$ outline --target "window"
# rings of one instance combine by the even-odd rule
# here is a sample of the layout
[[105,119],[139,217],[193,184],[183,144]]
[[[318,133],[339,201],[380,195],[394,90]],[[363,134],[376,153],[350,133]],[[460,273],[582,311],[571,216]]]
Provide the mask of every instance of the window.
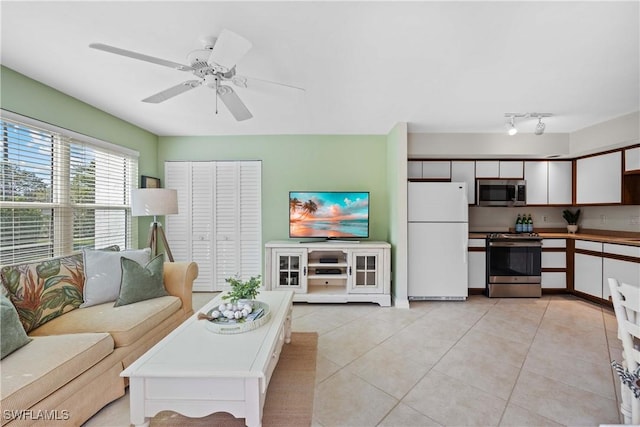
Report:
[[129,249],[137,232],[130,210],[130,192],[137,184],[138,153],[134,151],[3,111],[0,126],[2,137],[0,144],[0,265],[71,254],[85,248],[98,248],[114,245]]

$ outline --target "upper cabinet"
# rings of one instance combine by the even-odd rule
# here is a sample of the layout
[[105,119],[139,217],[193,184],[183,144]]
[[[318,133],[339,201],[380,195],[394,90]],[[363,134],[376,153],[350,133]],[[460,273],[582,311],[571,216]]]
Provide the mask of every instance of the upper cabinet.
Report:
[[541,205],[548,204],[548,161],[526,161],[524,165],[524,178],[527,184],[527,188],[526,201],[527,205]]
[[625,172],[634,171],[640,171],[640,147],[633,147],[635,148],[625,149]]
[[523,161],[500,161],[490,160],[484,161],[476,161],[476,178],[508,178],[523,179]]
[[451,161],[422,161],[422,178],[431,179],[445,179],[447,180],[451,178]]
[[527,183],[527,205],[572,205],[572,161],[526,161],[524,164],[524,177]]
[[548,204],[553,205],[553,204],[572,205],[572,161],[548,161]]
[[476,178],[494,178],[499,177],[499,167],[500,161],[476,161]]
[[499,178],[508,178],[523,179],[523,161],[499,161]]
[[408,163],[408,179],[424,179],[445,180],[449,180],[451,177],[451,161],[430,161],[410,160]]
[[621,171],[622,159],[622,151],[616,151],[610,153],[581,158],[576,161],[576,204],[614,204],[621,203],[622,195],[622,175]]
[[451,161],[451,182],[465,182],[467,189],[467,200],[470,205],[475,205],[475,194],[476,190],[475,181],[475,161]]

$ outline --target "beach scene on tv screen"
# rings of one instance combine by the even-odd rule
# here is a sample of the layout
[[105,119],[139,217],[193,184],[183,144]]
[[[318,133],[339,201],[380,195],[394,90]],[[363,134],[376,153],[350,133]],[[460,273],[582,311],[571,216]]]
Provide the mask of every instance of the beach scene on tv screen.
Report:
[[290,237],[309,237],[336,238],[356,237],[367,238],[368,236],[369,192],[289,192],[289,213]]

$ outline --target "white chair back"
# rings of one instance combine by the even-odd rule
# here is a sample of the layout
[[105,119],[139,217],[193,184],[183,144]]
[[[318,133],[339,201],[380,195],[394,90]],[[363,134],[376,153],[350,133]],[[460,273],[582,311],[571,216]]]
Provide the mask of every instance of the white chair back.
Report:
[[[618,336],[622,342],[623,348],[623,357],[628,372],[633,373],[637,371],[640,364],[640,288],[626,283],[619,283],[616,279],[608,278],[609,285],[614,309],[618,326]],[[632,395],[630,386],[623,385],[621,390],[623,399],[621,410],[625,419],[625,424],[629,421],[633,424],[640,424],[640,400]],[[631,420],[626,419],[630,416]]]

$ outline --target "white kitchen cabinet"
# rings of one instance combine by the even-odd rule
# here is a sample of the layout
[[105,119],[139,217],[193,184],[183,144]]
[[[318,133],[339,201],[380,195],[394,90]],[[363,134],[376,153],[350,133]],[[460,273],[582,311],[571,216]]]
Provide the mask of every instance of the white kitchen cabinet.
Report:
[[391,306],[390,286],[391,278],[390,244],[383,242],[363,241],[359,242],[319,242],[273,241],[265,244],[265,266],[264,285],[266,290],[280,290],[284,289],[295,290],[294,301],[316,303],[374,302],[382,306]]
[[621,203],[622,195],[622,166],[621,151],[581,158],[576,161],[576,204],[584,204]]
[[640,147],[633,147],[635,148],[625,149],[625,171],[640,170]]
[[[547,239],[542,239],[542,252],[541,256],[542,278],[542,289],[564,289],[567,287],[566,278],[566,239]],[[545,269],[563,270],[565,271],[544,271]]]
[[526,201],[527,205],[544,205],[548,204],[548,161],[528,161],[524,163],[524,178],[526,181],[527,186],[526,191]]
[[506,179],[522,179],[524,175],[523,168],[523,161],[499,161],[499,177]]
[[584,250],[593,252],[593,254],[580,253],[576,252],[574,256],[574,289],[583,293],[597,297],[602,299],[602,275],[603,271],[602,254],[603,243],[589,241],[575,240],[575,250]]
[[416,178],[422,178],[422,161],[417,161],[412,160],[408,161],[408,167],[407,171],[408,177],[409,179]]
[[573,179],[572,166],[572,161],[548,161],[548,204],[553,205],[572,205],[572,183]]
[[[640,287],[640,247],[628,245],[611,244],[605,243],[602,248],[605,255],[603,262],[603,298],[607,300],[610,296],[608,278],[616,278],[619,282],[623,282]],[[606,254],[611,254],[626,257],[630,260],[610,258]]]
[[198,264],[199,272],[198,277],[194,282],[194,291],[218,291],[230,289],[225,279],[237,275],[245,280],[262,273],[261,257],[261,161],[222,161],[180,162],[165,162],[165,187],[177,190],[179,214],[165,216],[166,232],[174,257],[178,261],[193,261]]
[[602,273],[603,269],[602,264],[602,257],[578,253],[576,253],[574,260],[574,289],[583,293],[597,297],[602,299]]
[[524,177],[527,183],[527,205],[544,205],[551,204],[570,205],[572,202],[572,161],[526,161],[524,165]]
[[438,179],[449,180],[451,177],[451,161],[422,161],[422,178],[427,179]]
[[[484,289],[486,286],[486,253],[485,251],[486,243],[485,239],[468,239],[468,246],[469,250],[468,255],[468,288],[480,288]],[[471,249],[473,248],[482,248],[482,251]]]
[[451,182],[465,182],[467,189],[467,198],[470,205],[475,205],[475,193],[476,189],[475,180],[475,161],[451,161]]
[[476,178],[495,178],[499,177],[499,161],[476,161],[476,166],[475,164],[476,169],[475,174],[476,172]]

